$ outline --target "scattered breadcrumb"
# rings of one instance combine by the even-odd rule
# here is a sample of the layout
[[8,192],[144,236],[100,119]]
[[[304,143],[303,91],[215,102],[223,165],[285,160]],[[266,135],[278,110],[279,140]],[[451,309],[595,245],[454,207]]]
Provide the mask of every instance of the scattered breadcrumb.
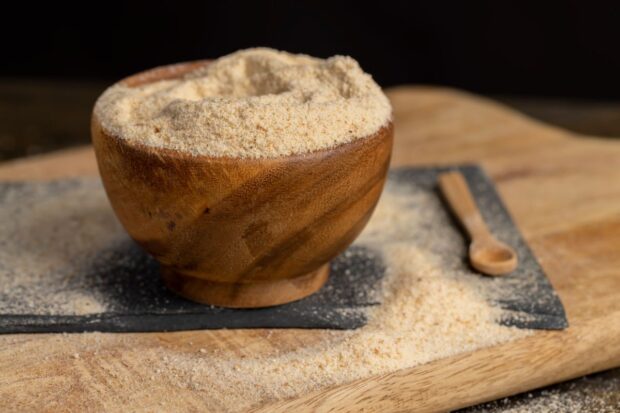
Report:
[[[454,229],[437,232],[429,229],[441,224],[438,220],[446,219],[433,194],[398,188],[389,184],[374,216],[357,243],[383,250],[388,272],[384,281],[383,304],[374,310],[367,325],[355,331],[324,331],[321,340],[282,351],[274,351],[268,355],[245,352],[241,355],[218,352],[187,353],[168,348],[151,349],[151,355],[162,368],[162,373],[176,388],[197,391],[208,408],[217,411],[242,411],[268,402],[292,397],[350,381],[418,365],[442,358],[526,336],[531,332],[497,324],[502,310],[487,303],[477,275],[459,267],[450,268],[446,264],[459,258],[446,256],[460,249],[454,247],[463,240]],[[434,254],[426,247],[444,244],[444,253]],[[413,201],[419,208],[404,207]],[[269,339],[277,347],[277,336]]]
[[[244,331],[240,337],[250,334],[260,337],[267,351],[260,346],[247,348],[242,344],[233,342],[229,332],[221,346],[216,344],[219,331],[176,333],[172,342],[168,335],[100,334],[57,335],[58,344],[50,345],[50,358],[77,354],[82,363],[123,363],[110,369],[127,391],[140,394],[149,388],[158,390],[148,392],[158,403],[178,392],[190,391],[199,398],[202,409],[212,411],[241,411],[269,402],[292,397],[377,374],[390,372],[526,336],[531,332],[498,324],[503,310],[488,303],[484,282],[461,263],[465,248],[461,234],[449,223],[448,216],[435,193],[388,181],[385,191],[373,217],[356,244],[382,254],[386,268],[382,291],[382,304],[370,311],[368,325],[353,331],[322,331],[292,333],[305,339],[292,340],[290,330],[264,330]],[[124,234],[109,212],[103,211],[99,221],[80,221],[95,244],[115,241],[110,232]],[[57,232],[70,238],[65,229],[47,221],[48,234],[43,230],[43,239],[52,244],[59,240],[51,235]],[[72,241],[66,245],[51,245],[60,257],[36,265],[53,265],[55,259],[63,259],[63,249],[77,245]],[[96,210],[109,208],[103,199],[93,199],[93,204],[79,204]],[[46,249],[38,244],[31,248],[33,257],[46,256]],[[40,208],[70,208],[69,203],[55,205],[47,204]],[[29,350],[26,346],[10,346],[16,352]],[[0,346],[6,348],[6,337],[0,337]],[[45,228],[42,222],[36,222],[38,232]],[[189,337],[184,344],[179,337]],[[162,337],[158,341],[147,337]],[[33,283],[42,281],[35,277]]]
[[82,185],[78,180],[45,184],[9,187],[0,194],[3,198],[0,210],[0,221],[3,225],[0,241],[0,314],[65,315],[84,315],[100,313],[106,311],[107,305],[88,285],[100,283],[94,272],[92,263],[99,259],[109,246],[118,244],[127,237],[111,210],[105,194],[98,182],[92,181]]

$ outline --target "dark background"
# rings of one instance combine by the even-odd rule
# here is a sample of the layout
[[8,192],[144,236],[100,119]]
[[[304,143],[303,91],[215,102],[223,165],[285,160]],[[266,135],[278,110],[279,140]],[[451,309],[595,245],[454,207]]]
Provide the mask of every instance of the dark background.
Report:
[[110,2],[82,2],[66,7],[53,2],[43,6],[24,1],[11,11],[5,9],[0,30],[3,41],[0,73],[2,77],[57,78],[111,81],[140,70],[166,63],[219,56],[241,48],[261,45],[324,57],[336,54],[350,54],[384,86],[406,83],[442,84],[466,89],[477,93],[613,99],[620,98],[620,2],[599,3],[581,0],[557,2],[543,1],[372,1],[342,2],[334,0],[329,2],[301,1],[270,1],[134,2],[125,4]]
[[384,87],[408,83],[452,86],[487,96],[535,118],[582,134],[615,137],[620,133],[620,2],[564,1],[479,1],[469,0],[439,1],[223,1],[110,2],[3,2],[0,11],[0,161],[89,143],[89,120],[94,100],[114,81],[141,70],[168,63],[221,56],[241,48],[265,46],[323,57],[339,54],[350,54]]

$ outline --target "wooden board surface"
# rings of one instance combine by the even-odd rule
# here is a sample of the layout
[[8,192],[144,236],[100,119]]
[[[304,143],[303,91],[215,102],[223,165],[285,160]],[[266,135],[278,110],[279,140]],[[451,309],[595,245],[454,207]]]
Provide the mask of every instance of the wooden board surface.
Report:
[[[360,411],[440,411],[474,404],[620,365],[620,144],[609,140],[581,137],[538,123],[486,100],[447,89],[403,87],[389,91],[395,108],[396,135],[393,165],[425,165],[464,162],[480,162],[494,179],[503,198],[565,304],[571,327],[564,332],[538,332],[524,339],[376,377],[366,379],[262,407],[261,411]],[[92,409],[152,411],[163,405],[168,410],[204,411],[202,392],[188,388],[167,391],[173,384],[168,376],[149,377],[157,362],[140,357],[141,350],[164,346],[180,352],[217,351],[238,354],[267,354],[319,342],[325,333],[320,331],[200,331],[169,333],[103,335],[97,352],[74,356],[79,337],[65,337],[61,342],[56,335],[16,335],[0,337],[0,410],[73,410]],[[89,147],[0,165],[0,180],[40,179],[97,174],[93,153]]]

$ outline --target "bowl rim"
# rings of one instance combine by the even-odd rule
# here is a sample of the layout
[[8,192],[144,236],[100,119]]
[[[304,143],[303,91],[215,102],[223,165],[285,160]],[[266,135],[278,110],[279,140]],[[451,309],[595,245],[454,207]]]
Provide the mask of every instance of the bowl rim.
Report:
[[[196,162],[209,161],[259,163],[268,161],[297,160],[312,158],[323,158],[332,156],[355,149],[392,136],[394,128],[393,115],[373,134],[351,140],[332,147],[318,149],[314,151],[284,155],[257,157],[216,156],[201,154],[196,154],[176,149],[147,145],[143,143],[130,141],[108,132],[102,125],[93,109],[91,117],[91,130],[96,124],[100,135],[106,139],[112,140],[117,144],[123,147],[132,149],[146,155],[187,160]],[[121,79],[110,86],[121,85],[133,87],[161,80],[175,79],[184,74],[196,69],[207,66],[213,60],[207,59],[201,59],[158,66],[135,73]],[[92,133],[93,139],[96,134]]]

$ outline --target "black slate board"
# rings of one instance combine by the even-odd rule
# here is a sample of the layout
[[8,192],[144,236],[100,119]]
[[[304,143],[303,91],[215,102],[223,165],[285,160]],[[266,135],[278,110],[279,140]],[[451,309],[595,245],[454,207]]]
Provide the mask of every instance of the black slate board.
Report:
[[379,255],[360,247],[353,247],[331,264],[331,276],[320,292],[300,301],[270,308],[254,309],[230,309],[198,304],[184,299],[169,292],[161,282],[157,263],[132,242],[128,241],[115,253],[125,259],[112,258],[119,266],[104,263],[110,276],[107,284],[96,287],[113,302],[114,311],[84,316],[66,315],[0,315],[0,333],[111,331],[123,332],[140,331],[178,331],[182,330],[260,327],[354,329],[366,324],[365,307],[380,304],[371,298],[364,289],[368,285],[377,285],[385,271]]
[[[106,331],[110,332],[190,330],[195,329],[244,328],[304,328],[353,329],[363,326],[367,321],[367,307],[380,305],[378,292],[385,269],[380,253],[363,246],[354,245],[332,262],[330,280],[318,293],[297,302],[270,308],[246,310],[227,309],[197,304],[179,297],[167,291],[159,279],[157,264],[127,238],[108,249],[72,280],[79,280],[96,269],[98,275],[95,282],[69,282],[64,288],[87,289],[111,305],[105,312],[92,315],[42,314],[38,311],[11,312],[0,315],[0,333]],[[490,181],[481,169],[475,166],[462,166],[450,168],[408,168],[390,171],[389,180],[398,185],[414,185],[416,190],[429,191],[438,196],[436,181],[438,172],[456,168],[463,172],[490,228],[501,239],[514,247],[518,252],[520,265],[514,273],[501,278],[488,278],[488,283],[494,283],[491,301],[506,310],[501,323],[522,328],[549,329],[563,329],[568,325],[562,305],[532,253],[523,240]],[[102,191],[99,181],[91,179],[75,179],[44,183],[0,183],[0,210],[18,195],[25,207],[35,204],[45,197],[63,197],[77,188],[85,187],[93,191]],[[0,294],[0,304],[29,298],[27,288],[16,288],[13,293]],[[11,272],[0,271],[0,284],[3,277]],[[0,238],[0,248],[10,240]]]
[[[414,183],[419,188],[433,191],[441,198],[436,179],[440,173],[457,169],[464,175],[484,219],[492,233],[499,239],[511,246],[518,255],[518,268],[510,274],[500,277],[481,277],[481,281],[493,286],[489,287],[492,302],[505,310],[501,323],[505,325],[528,329],[564,329],[569,327],[563,305],[533,253],[524,240],[494,187],[493,182],[480,167],[473,165],[463,165],[459,166],[435,168],[409,168],[393,171],[390,177],[403,185]],[[463,256],[463,265],[467,265],[467,257]],[[453,225],[458,226],[457,222],[453,220]]]

